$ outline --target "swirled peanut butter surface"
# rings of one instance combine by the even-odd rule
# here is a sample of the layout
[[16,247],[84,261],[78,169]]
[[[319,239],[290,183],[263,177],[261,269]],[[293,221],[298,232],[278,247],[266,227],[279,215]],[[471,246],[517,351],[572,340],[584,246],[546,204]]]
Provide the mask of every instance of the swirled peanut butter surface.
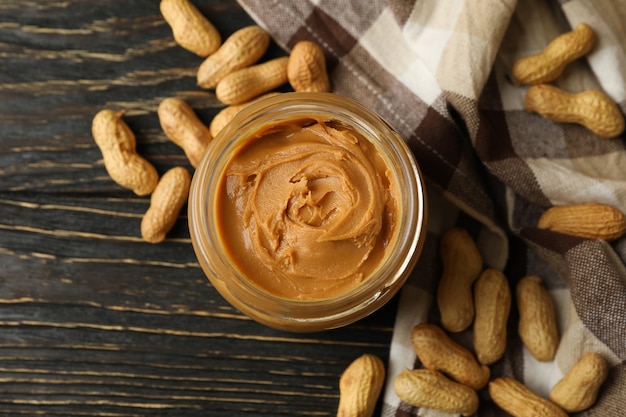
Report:
[[305,300],[329,298],[350,290],[365,280],[386,255],[386,248],[394,235],[398,210],[397,185],[378,150],[371,142],[352,130],[336,123],[306,119],[269,127],[255,135],[234,154],[221,180],[217,223],[223,243],[232,261],[243,275],[261,289],[283,298]]

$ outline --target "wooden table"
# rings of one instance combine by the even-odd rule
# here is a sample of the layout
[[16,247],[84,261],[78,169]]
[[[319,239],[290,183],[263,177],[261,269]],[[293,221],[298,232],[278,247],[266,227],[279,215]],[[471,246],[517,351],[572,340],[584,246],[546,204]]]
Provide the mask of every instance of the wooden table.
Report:
[[[133,416],[335,415],[338,398],[338,382],[341,372],[355,357],[368,352],[387,360],[396,301],[366,319],[344,329],[312,334],[293,334],[270,329],[246,318],[223,300],[206,279],[197,262],[190,243],[185,208],[165,243],[154,245],[141,240],[138,224],[150,201],[118,186],[106,174],[100,152],[93,140],[90,128],[93,115],[102,108],[126,109],[125,120],[137,135],[138,150],[162,172],[180,164],[191,169],[181,149],[169,141],[161,131],[155,110],[161,100],[174,95],[188,101],[207,124],[221,107],[211,92],[198,89],[194,73],[202,60],[176,45],[155,0],[112,0],[101,2],[78,0],[0,0],[0,415]],[[225,36],[253,22],[233,0],[202,1],[194,1]],[[267,56],[286,54],[273,44]]]

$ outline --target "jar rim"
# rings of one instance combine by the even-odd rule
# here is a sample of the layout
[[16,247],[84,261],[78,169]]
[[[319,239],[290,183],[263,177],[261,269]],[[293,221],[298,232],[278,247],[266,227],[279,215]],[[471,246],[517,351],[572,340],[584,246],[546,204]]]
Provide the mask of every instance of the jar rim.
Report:
[[[246,314],[273,327],[278,320],[300,327],[313,329],[337,327],[357,320],[361,311],[373,312],[388,301],[406,280],[421,252],[426,232],[426,201],[425,188],[420,170],[412,153],[403,139],[380,117],[353,99],[333,93],[299,93],[293,92],[269,97],[253,103],[239,112],[229,124],[212,140],[193,177],[189,201],[189,226],[194,249],[203,269],[211,281],[222,280],[230,294],[225,298]],[[403,200],[399,205],[401,213],[388,254],[370,275],[359,285],[334,297],[309,300],[289,299],[272,294],[257,286],[228,261],[229,255],[220,250],[219,237],[211,223],[216,213],[215,197],[208,192],[221,176],[228,163],[228,156],[255,131],[261,130],[265,123],[272,124],[318,115],[347,124],[374,144],[402,187],[400,194]],[[221,275],[228,270],[228,277]]]

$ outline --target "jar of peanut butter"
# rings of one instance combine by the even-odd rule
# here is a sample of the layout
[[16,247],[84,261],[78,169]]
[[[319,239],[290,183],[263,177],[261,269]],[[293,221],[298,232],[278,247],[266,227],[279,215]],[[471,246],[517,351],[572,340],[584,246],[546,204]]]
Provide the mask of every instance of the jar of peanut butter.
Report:
[[285,93],[253,103],[239,113],[211,142],[193,177],[189,200],[189,224],[192,243],[201,267],[212,284],[229,303],[256,321],[274,328],[291,331],[318,331],[348,325],[375,311],[391,299],[407,279],[421,252],[426,234],[426,211],[424,186],[419,168],[410,150],[400,136],[378,116],[352,99],[329,93]]

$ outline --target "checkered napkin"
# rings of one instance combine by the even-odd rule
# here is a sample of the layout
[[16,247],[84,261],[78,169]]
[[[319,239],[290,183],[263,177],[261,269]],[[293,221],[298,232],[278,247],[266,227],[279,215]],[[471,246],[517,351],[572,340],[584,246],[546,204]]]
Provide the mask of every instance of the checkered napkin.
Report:
[[[433,410],[418,410],[399,401],[392,382],[401,370],[420,366],[408,337],[412,326],[423,321],[437,322],[439,318],[434,296],[441,268],[437,245],[442,232],[455,225],[467,229],[475,239],[487,266],[504,270],[514,290],[517,281],[528,273],[542,277],[555,303],[561,340],[555,361],[540,364],[522,346],[516,331],[517,312],[512,308],[506,357],[491,366],[493,376],[512,376],[543,397],[585,351],[599,352],[612,367],[594,408],[579,415],[592,416],[623,416],[626,405],[626,238],[613,243],[570,237],[535,228],[537,219],[549,205],[596,202],[613,205],[626,212],[626,154],[623,136],[617,139],[601,139],[578,125],[554,123],[523,110],[524,87],[514,86],[507,76],[516,58],[541,51],[549,41],[584,21],[596,30],[598,41],[590,55],[569,65],[556,84],[571,93],[593,88],[604,90],[626,111],[626,2],[622,0],[502,0],[498,1],[440,0],[295,0],[290,2],[266,0],[238,0],[248,13],[288,50],[300,39],[316,40],[325,51],[334,91],[358,100],[385,118],[409,143],[427,179],[429,218],[427,243],[419,263],[401,293],[388,364],[388,379],[384,393],[383,416],[445,416]],[[486,388],[480,391],[480,416],[507,415],[491,402]],[[471,345],[468,332],[453,335],[459,342]]]

